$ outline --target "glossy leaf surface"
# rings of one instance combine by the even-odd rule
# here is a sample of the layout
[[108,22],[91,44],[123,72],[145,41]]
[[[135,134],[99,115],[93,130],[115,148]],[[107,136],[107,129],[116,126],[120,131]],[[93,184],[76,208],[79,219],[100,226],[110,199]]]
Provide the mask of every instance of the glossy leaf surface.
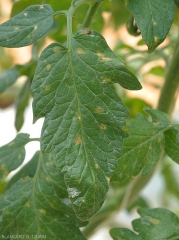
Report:
[[156,1],[150,0],[141,0],[143,1],[135,0],[127,0],[127,6],[128,8],[131,12],[137,23],[137,27],[138,27],[142,34],[142,37],[145,42],[148,46],[148,49],[149,53],[153,52],[164,40],[166,37],[170,29],[174,19],[175,5],[173,0],[154,0]]
[[74,214],[72,207],[69,202],[65,184],[63,180],[63,175],[59,173],[54,165],[54,161],[47,155],[40,158],[38,168],[36,174],[32,180],[28,179],[21,179],[2,195],[0,209],[1,220],[0,225],[0,231],[2,235],[21,235],[25,236],[28,235],[29,239],[33,239],[34,235],[46,236],[46,239],[59,240],[85,240],[78,228],[80,226],[85,225],[78,220],[77,220]]
[[53,22],[53,11],[50,5],[46,4],[42,4],[44,5],[35,5],[27,7],[26,9],[6,22],[0,25],[0,46],[12,48],[26,46],[31,44],[43,36],[49,31],[52,26]]
[[45,152],[53,152],[60,171],[64,172],[65,180],[73,206],[79,218],[85,220],[95,214],[100,208],[104,200],[108,187],[108,181],[116,167],[117,156],[121,153],[122,139],[126,136],[125,129],[125,119],[129,115],[127,110],[118,96],[111,88],[111,84],[118,83],[129,89],[140,89],[141,86],[137,79],[123,64],[119,58],[110,50],[103,37],[99,33],[83,30],[85,31],[79,31],[73,39],[69,49],[58,43],[53,43],[44,50],[40,58],[31,88],[31,92],[34,94],[33,109],[35,120],[41,117],[46,116],[42,131],[41,142],[41,149]]
[[168,119],[167,115],[159,111],[148,108],[144,110],[152,117],[152,122],[148,121],[142,114],[138,114],[136,118],[131,120],[128,126],[129,137],[124,140],[124,144],[122,153],[118,160],[118,166],[112,179],[112,180],[117,181],[122,181],[128,177],[132,178],[137,175],[141,172],[143,176],[147,174],[152,170],[159,160],[163,150],[165,141],[163,132],[172,127]]

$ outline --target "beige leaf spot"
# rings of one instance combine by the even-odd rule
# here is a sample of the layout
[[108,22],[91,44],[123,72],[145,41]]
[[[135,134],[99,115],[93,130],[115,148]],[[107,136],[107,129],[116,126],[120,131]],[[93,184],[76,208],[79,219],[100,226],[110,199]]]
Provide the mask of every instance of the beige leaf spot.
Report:
[[35,26],[34,29],[35,31],[37,28],[37,26]]
[[156,36],[154,36],[154,40],[156,44],[157,43],[159,42],[159,38]]
[[51,69],[51,65],[49,63],[46,67],[47,70],[50,70]]
[[80,144],[82,141],[81,135],[78,135],[75,141],[75,144]]
[[49,91],[50,90],[50,86],[48,85],[45,86],[45,91]]
[[95,167],[97,170],[99,167],[99,166],[96,162]]
[[78,115],[78,118],[80,122],[81,120],[81,115]]
[[85,203],[87,201],[84,199],[82,199],[82,202]]
[[42,5],[39,6],[41,10],[42,9],[45,7]]
[[24,13],[24,16],[27,16],[27,13]]
[[162,138],[160,136],[157,141],[159,142],[157,143],[161,143],[162,142]]
[[83,29],[82,32],[86,35],[90,35],[91,34],[91,30],[87,29]]
[[4,213],[6,215],[10,214],[10,211],[9,210],[5,210]]
[[54,47],[54,52],[57,53],[61,51],[60,47]]
[[108,83],[111,82],[111,79],[109,78],[105,78],[101,81],[104,83]]
[[104,57],[104,55],[102,53],[98,52],[97,51],[97,55],[100,57]]
[[102,61],[110,61],[111,59],[110,58],[102,57],[99,59]]
[[30,208],[30,205],[28,201],[25,205],[25,207]]
[[44,215],[46,215],[46,210],[42,209],[39,209],[39,212]]
[[160,220],[154,218],[150,218],[150,222],[156,225],[158,225],[160,222]]
[[48,177],[46,177],[46,181],[49,182],[50,182],[50,178]]
[[79,47],[76,51],[77,54],[86,54],[86,51],[80,48]]

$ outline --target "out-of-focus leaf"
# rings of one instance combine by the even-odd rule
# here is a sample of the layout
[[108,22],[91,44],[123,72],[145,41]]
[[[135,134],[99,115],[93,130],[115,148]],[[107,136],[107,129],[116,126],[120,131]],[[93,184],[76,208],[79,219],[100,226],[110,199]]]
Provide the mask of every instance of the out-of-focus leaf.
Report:
[[158,76],[162,76],[163,77],[165,72],[164,68],[160,66],[156,66],[158,67],[154,67],[151,69],[150,70],[148,73],[153,74]]
[[21,47],[29,45],[36,41],[38,39],[42,37],[49,31],[52,26],[53,22],[53,11],[50,5],[46,4],[42,4],[44,5],[35,5],[27,7],[26,9],[6,22],[0,25],[0,45],[6,47],[13,48],[17,47]]
[[132,35],[133,36],[139,36],[141,33],[137,27],[136,22],[133,16],[131,16],[128,21],[127,20],[126,26],[128,33]]
[[144,108],[147,104],[144,100],[136,98],[125,98],[123,101],[125,105],[126,105],[129,110],[130,114],[130,117],[134,118],[135,116],[136,118],[137,113],[141,113],[146,116],[147,116],[147,113],[143,110]]
[[132,239],[139,240],[163,240],[161,239],[168,240],[178,240],[179,238],[179,220],[177,216],[169,210],[161,208],[149,209],[141,208],[137,211],[141,216],[141,218],[137,219],[132,222],[133,227],[134,231],[140,233],[137,235],[135,234],[131,231],[127,229],[121,228],[114,229],[110,230],[111,236],[112,236],[114,240],[120,240],[118,239],[127,240],[134,240]]
[[112,178],[113,181],[122,181],[128,177],[133,178],[137,175],[142,171],[142,176],[146,175],[152,170],[159,160],[164,148],[164,132],[168,129],[172,127],[168,119],[167,114],[161,112],[150,108],[146,106],[145,110],[152,118],[152,122],[149,122],[142,114],[138,114],[136,118],[131,120],[128,125],[129,137],[124,140],[123,150],[121,155],[118,160],[118,166]]
[[174,129],[170,129],[164,133],[165,137],[165,151],[168,156],[174,161],[179,164],[179,142],[177,137],[178,135],[178,130]]
[[[74,211],[70,203],[63,178],[63,174],[60,174],[56,168],[53,159],[48,155],[43,156],[41,155],[36,173],[33,179],[21,179],[3,194],[1,198],[0,211],[1,220],[0,223],[0,233],[3,235],[20,235],[25,237],[26,235],[31,236],[37,235],[46,236],[46,239],[55,240],[85,240],[85,237],[80,233],[79,227],[84,226],[85,223],[83,223],[76,218]],[[25,222],[24,218],[29,220]]]
[[17,131],[21,131],[20,130],[24,122],[24,112],[26,108],[28,105],[30,94],[30,88],[31,82],[28,78],[22,88],[20,93],[17,99],[16,106],[16,111],[15,122],[15,126]]
[[138,197],[133,203],[132,201],[132,205],[131,203],[127,208],[127,209],[129,212],[135,208],[138,207],[144,208],[148,208],[149,207],[147,202],[146,202],[144,198],[140,197]]
[[1,147],[0,148],[0,183],[1,185],[3,181],[10,171],[14,170],[21,165],[25,157],[25,145],[30,141],[29,138],[29,134],[21,133],[19,134],[18,134],[14,140],[7,144]]
[[137,27],[138,27],[142,34],[142,37],[146,44],[147,44],[149,53],[153,52],[164,40],[166,37],[170,29],[174,19],[175,5],[173,0],[157,0],[153,1],[149,0],[141,0],[143,1],[135,0],[127,0],[126,3],[128,8],[131,12],[135,19],[137,23]]
[[29,162],[24,165],[12,178],[8,181],[6,186],[6,190],[12,186],[14,184],[20,179],[29,176],[27,177],[33,178],[35,174],[37,167],[40,155],[40,151],[37,151]]
[[15,67],[10,68],[4,72],[0,75],[0,93],[4,92],[6,89],[14,83],[15,83],[18,78],[20,75],[19,69],[18,66],[13,66]]

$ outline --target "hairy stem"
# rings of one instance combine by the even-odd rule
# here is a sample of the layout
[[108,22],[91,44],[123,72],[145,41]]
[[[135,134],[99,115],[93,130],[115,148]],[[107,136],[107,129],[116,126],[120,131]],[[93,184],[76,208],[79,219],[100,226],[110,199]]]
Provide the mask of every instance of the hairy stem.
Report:
[[179,40],[174,50],[173,58],[171,59],[166,76],[165,82],[163,86],[159,100],[157,109],[171,115],[172,111],[174,107],[176,98],[176,94],[178,90],[179,84],[179,69],[178,65],[179,61]]
[[91,5],[89,9],[82,25],[81,28],[87,28],[89,27],[91,23],[93,18],[94,18],[95,14],[98,9],[101,2],[97,2],[95,3],[92,5]]

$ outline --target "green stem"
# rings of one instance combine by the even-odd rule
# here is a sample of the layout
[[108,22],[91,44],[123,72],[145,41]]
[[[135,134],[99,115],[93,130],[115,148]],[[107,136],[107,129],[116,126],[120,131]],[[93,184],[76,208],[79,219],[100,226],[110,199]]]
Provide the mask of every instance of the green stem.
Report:
[[157,109],[171,115],[173,109],[175,104],[176,94],[178,90],[179,84],[179,65],[178,67],[179,59],[179,40],[174,50],[173,58],[171,59],[166,76],[165,82],[163,86],[159,100]]
[[92,18],[93,20],[95,14],[98,9],[101,2],[97,2],[95,3],[92,5],[91,5],[89,9],[82,25],[81,28],[88,28],[90,25],[92,21]]
[[73,34],[72,29],[72,21],[74,10],[73,6],[72,8],[71,6],[69,10],[68,9],[67,18],[67,48],[70,49],[71,47],[71,43]]

